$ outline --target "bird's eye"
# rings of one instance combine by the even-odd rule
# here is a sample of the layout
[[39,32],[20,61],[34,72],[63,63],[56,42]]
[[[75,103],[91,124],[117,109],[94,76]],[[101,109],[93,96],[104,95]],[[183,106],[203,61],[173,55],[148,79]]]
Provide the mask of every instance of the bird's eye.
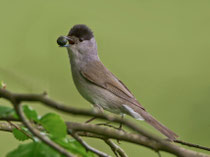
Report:
[[69,44],[72,45],[76,43],[72,40],[68,40]]

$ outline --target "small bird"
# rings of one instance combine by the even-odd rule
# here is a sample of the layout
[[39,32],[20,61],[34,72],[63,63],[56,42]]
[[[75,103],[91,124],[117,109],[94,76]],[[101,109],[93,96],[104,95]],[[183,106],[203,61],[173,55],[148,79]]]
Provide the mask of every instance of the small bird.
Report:
[[86,100],[90,102],[97,111],[101,111],[106,110],[113,113],[122,115],[126,114],[131,116],[138,120],[144,120],[158,130],[172,141],[179,137],[172,131],[159,122],[146,111],[144,107],[140,104],[134,96],[124,84],[113,74],[106,68],[100,60],[98,54],[96,41],[94,37],[93,33],[90,28],[83,24],[78,24],[73,26],[67,36],[61,36],[57,39],[57,43],[62,47],[66,47],[69,55],[73,80],[76,87],[79,92]]

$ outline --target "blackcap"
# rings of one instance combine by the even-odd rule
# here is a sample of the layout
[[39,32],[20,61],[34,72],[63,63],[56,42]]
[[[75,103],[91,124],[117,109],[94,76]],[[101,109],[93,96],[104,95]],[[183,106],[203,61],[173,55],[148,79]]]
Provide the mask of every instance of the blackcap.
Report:
[[62,47],[66,47],[69,55],[73,80],[76,87],[80,94],[96,108],[100,111],[106,110],[116,114],[126,114],[131,116],[138,120],[144,120],[170,139],[171,140],[175,140],[178,136],[158,121],[146,111],[146,110],[137,100],[134,96],[124,84],[113,74],[106,68],[100,60],[98,54],[97,49],[97,45],[92,30],[86,26],[82,24],[77,25],[73,26],[67,36],[62,36],[58,38],[57,43]]

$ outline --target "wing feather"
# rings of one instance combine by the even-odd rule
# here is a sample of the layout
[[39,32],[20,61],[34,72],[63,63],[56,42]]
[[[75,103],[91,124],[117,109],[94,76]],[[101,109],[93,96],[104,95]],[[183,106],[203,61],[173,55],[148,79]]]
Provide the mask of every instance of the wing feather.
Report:
[[80,72],[83,77],[90,82],[102,88],[106,89],[115,95],[143,109],[144,110],[145,110],[141,104],[137,101],[133,95],[124,84],[113,75],[100,61],[95,61],[87,64],[89,65],[84,67]]

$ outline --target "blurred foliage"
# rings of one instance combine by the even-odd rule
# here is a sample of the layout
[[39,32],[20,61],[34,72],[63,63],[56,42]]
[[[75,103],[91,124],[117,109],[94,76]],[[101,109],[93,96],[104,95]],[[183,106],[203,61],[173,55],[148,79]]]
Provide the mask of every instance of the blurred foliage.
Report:
[[[41,125],[45,130],[41,131],[41,135],[47,136],[53,141],[79,157],[94,157],[94,154],[91,152],[87,152],[85,148],[79,143],[75,140],[71,138],[67,135],[67,129],[65,123],[61,117],[57,114],[53,113],[48,113],[42,116],[38,116],[37,112],[34,109],[27,105],[24,105],[23,108],[24,113],[27,117],[28,119],[33,121]],[[20,141],[24,141],[29,139],[29,138],[33,140],[34,141],[26,144],[21,144],[14,150],[8,153],[6,157],[60,157],[64,157],[64,155],[62,155],[35,137],[33,135],[26,127],[22,126],[20,127],[14,124],[11,124],[15,126],[15,127],[12,132],[15,138]],[[5,112],[6,107],[2,106],[0,106],[0,117],[5,116],[4,110]],[[15,113],[14,109],[9,109],[14,111]],[[56,128],[55,126],[56,123]]]
[[19,129],[15,128],[12,130],[14,131],[12,131],[15,138],[20,141],[24,141],[29,139],[29,136],[26,136],[30,133],[31,136],[31,133],[29,132],[27,128],[23,127],[21,128],[17,128]]
[[16,157],[18,156],[23,157],[61,157],[61,155],[56,152],[56,151],[45,144],[40,142],[30,142],[32,143],[24,144],[19,145],[19,147],[13,151],[8,154],[7,157]]
[[23,105],[23,110],[25,114],[28,119],[34,121],[35,122],[39,122],[39,117],[37,113],[34,109],[27,105]]
[[13,108],[5,106],[2,106],[0,103],[0,118],[3,118],[11,116],[15,118],[19,118],[18,117],[16,113]]
[[[110,1],[112,0],[101,1],[63,0],[59,1],[41,0],[32,1],[28,0],[11,1],[1,0],[0,11],[1,23],[0,50],[1,54],[0,59],[0,79],[7,83],[7,88],[19,92],[40,92],[47,91],[52,98],[63,102],[72,106],[84,108],[90,108],[90,104],[81,97],[76,90],[73,84],[70,72],[68,56],[65,49],[57,47],[56,40],[58,36],[67,34],[69,30],[74,24],[83,23],[88,25],[94,32],[98,45],[99,55],[104,64],[125,83],[147,110],[159,120],[179,135],[182,140],[205,145],[210,145],[209,135],[210,129],[210,74],[209,70],[210,64],[209,60],[210,56],[210,1],[206,0],[184,0],[171,1],[163,0],[159,1],[153,0],[148,1],[144,0],[132,0],[128,1],[120,0]],[[150,150],[130,144],[124,143],[120,146],[125,149],[129,156],[136,157],[141,156],[156,156],[156,154]],[[1,141],[7,141],[10,145],[5,145],[4,142],[0,142],[1,151],[0,156],[4,156],[10,150],[18,145],[10,134],[6,133],[0,132],[0,137]],[[88,142],[99,149],[111,153],[109,149],[103,142],[91,139]],[[32,106],[43,115],[50,110],[36,103]],[[159,133],[146,124],[137,121],[136,124],[141,125],[148,130],[157,134]],[[85,121],[84,118],[71,117],[63,115],[66,120],[81,121]],[[164,157],[170,157],[172,156],[164,153]],[[0,99],[0,104],[7,103]]]

